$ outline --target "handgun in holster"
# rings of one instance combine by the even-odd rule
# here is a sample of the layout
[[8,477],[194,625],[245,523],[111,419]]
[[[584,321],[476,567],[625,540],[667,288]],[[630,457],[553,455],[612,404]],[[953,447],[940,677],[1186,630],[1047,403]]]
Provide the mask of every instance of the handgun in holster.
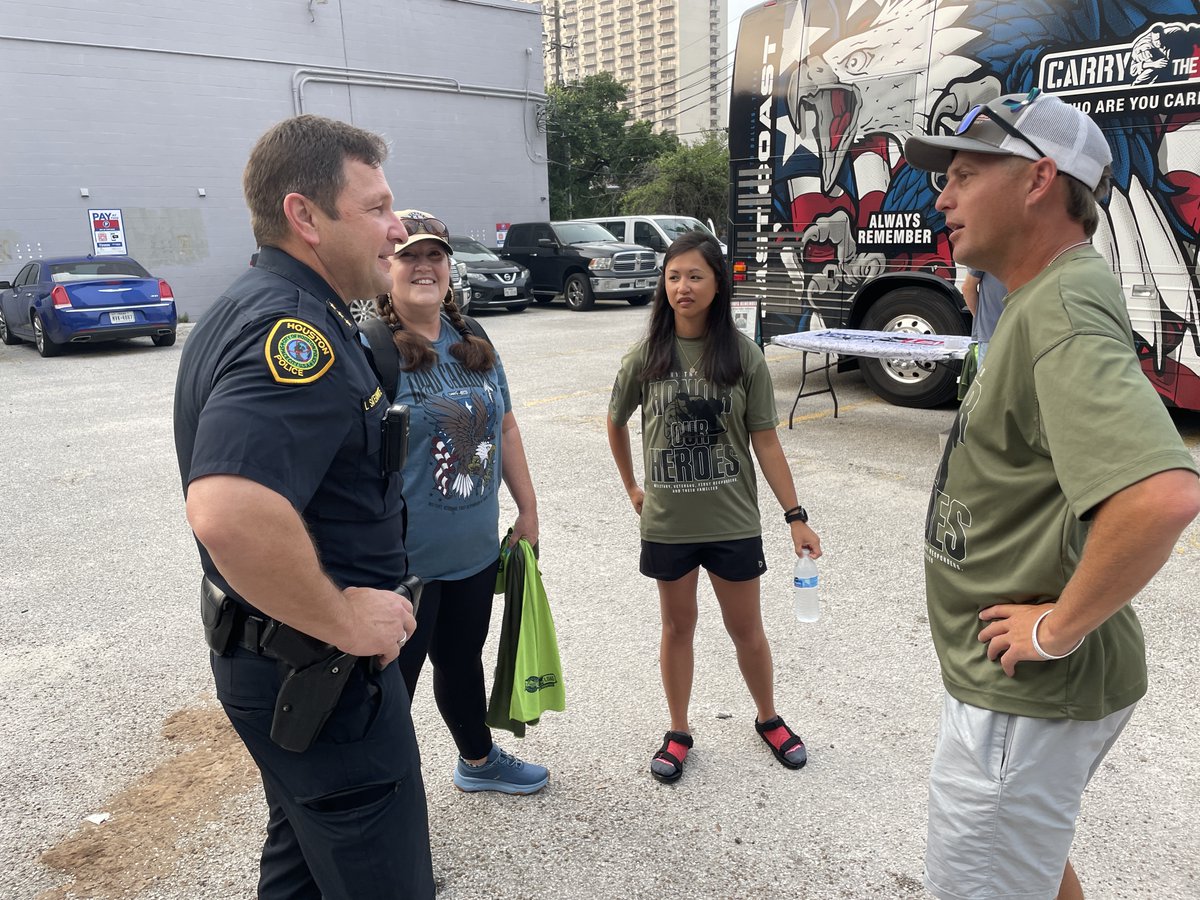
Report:
[[[394,592],[410,600],[413,618],[417,618],[423,587],[423,582],[418,576],[410,574],[404,577],[394,591]],[[371,666],[374,672],[382,671],[383,667],[379,662],[378,658],[373,658]]]
[[[201,594],[202,619],[209,646],[220,655],[225,655],[237,644],[261,655],[283,662],[289,669],[277,695],[270,737],[279,746],[292,752],[304,752],[311,746],[335,707],[358,658],[273,619],[245,614],[242,607],[208,579],[203,578]],[[422,584],[419,578],[409,575],[395,589],[397,593],[411,598],[415,609],[419,601]]]
[[339,700],[350,674],[358,660],[356,656],[336,650],[328,657],[303,667],[293,667],[283,682],[277,696],[270,736],[273,742],[284,749],[299,753],[306,752],[317,737]]
[[[295,666],[285,680],[278,693],[271,731],[271,739],[284,749],[303,753],[312,744],[337,704],[350,673],[360,658],[331,648],[332,654],[307,665]],[[281,624],[269,646],[264,645],[264,654],[274,651],[284,662],[299,658],[305,651],[303,644],[292,646],[294,642],[287,639],[285,631],[310,641],[308,636]],[[423,583],[418,576],[409,575],[394,589],[396,593],[409,598],[412,603],[414,615],[419,604]],[[378,672],[378,659],[372,659],[372,668]]]
[[250,613],[207,578],[203,578],[201,592],[201,614],[207,643],[217,655],[228,655],[236,645],[283,663],[287,668],[287,675],[278,693],[270,737],[279,746],[294,752],[303,752],[310,747],[336,705],[358,658],[273,619]]
[[417,617],[423,588],[423,582],[418,576],[410,574],[404,577],[394,591],[394,592],[409,599],[411,604],[414,619]]

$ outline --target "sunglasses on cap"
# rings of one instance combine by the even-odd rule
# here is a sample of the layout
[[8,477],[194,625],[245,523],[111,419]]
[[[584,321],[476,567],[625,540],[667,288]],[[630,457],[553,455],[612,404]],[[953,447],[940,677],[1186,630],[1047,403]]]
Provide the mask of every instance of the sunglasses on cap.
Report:
[[[1028,137],[1017,128],[991,109],[988,104],[981,104],[974,107],[964,118],[954,134],[963,135],[970,127],[981,113],[987,113],[990,121],[994,123],[1009,135],[1023,142],[1037,153],[1039,158],[1045,158],[1046,154]],[[1019,100],[1004,100],[1004,104],[1009,110],[1014,112],[1033,102],[1040,93],[1040,89],[1034,88],[1026,97]]]
[[[1007,134],[1023,142],[1037,154],[1039,159],[1046,158],[1047,154],[1038,147],[1032,140],[985,103],[974,106],[963,119],[954,133],[957,137],[965,134],[981,114],[986,114],[987,119]],[[1019,100],[1008,99],[1003,101],[1006,108],[1014,112],[1033,102],[1041,93],[1040,88],[1033,88],[1026,97]],[[934,173],[930,178],[936,190],[941,191],[947,183],[946,173]]]
[[411,237],[420,234],[426,234],[447,241],[449,237],[448,226],[438,218],[418,218],[404,217],[398,219]]

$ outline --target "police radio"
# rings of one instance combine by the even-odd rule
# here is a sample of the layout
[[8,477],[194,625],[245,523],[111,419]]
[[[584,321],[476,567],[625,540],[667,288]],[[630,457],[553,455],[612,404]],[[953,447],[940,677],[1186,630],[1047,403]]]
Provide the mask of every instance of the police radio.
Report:
[[410,409],[408,405],[401,403],[395,403],[388,407],[381,424],[382,436],[381,469],[384,477],[401,471],[407,457],[408,449]]

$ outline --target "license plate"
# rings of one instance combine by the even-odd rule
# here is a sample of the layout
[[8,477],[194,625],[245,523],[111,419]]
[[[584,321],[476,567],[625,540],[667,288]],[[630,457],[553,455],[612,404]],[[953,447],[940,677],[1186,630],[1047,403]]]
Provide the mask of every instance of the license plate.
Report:
[[513,297],[517,296],[517,287],[506,287],[502,290],[505,297]]
[[136,320],[136,314],[133,312],[114,312],[109,314],[109,320],[111,324],[123,324],[134,323]]
[[636,280],[635,287],[638,289],[644,289],[650,287],[650,282],[646,279]]

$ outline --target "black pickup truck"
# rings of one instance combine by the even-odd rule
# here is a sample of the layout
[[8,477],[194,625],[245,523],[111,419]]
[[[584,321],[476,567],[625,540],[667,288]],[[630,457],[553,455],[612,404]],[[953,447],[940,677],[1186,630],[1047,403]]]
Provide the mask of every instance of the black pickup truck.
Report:
[[607,230],[596,223],[565,221],[518,223],[510,226],[500,256],[527,267],[531,273],[530,283],[537,303],[549,303],[560,293],[571,310],[585,310],[591,308],[596,300],[622,299],[637,307],[651,301],[659,274],[654,251],[642,246],[617,242]]

